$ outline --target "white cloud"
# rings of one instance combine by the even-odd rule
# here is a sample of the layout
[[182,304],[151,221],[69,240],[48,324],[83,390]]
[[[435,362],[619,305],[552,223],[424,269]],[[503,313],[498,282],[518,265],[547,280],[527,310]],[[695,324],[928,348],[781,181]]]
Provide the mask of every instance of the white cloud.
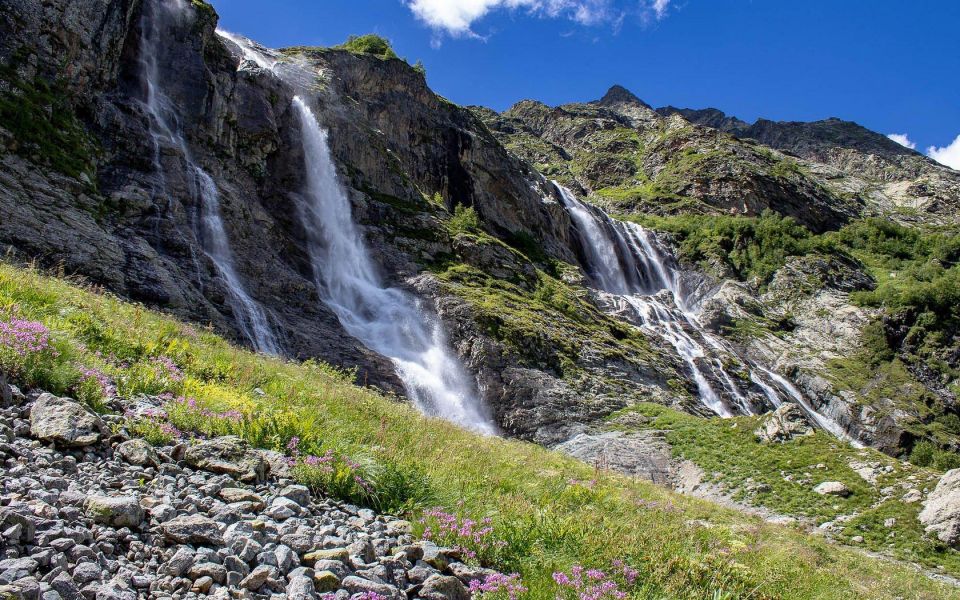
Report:
[[960,135],[958,135],[950,145],[940,148],[931,145],[927,150],[927,155],[934,160],[942,164],[955,169],[960,170]]
[[916,149],[916,143],[915,143],[909,139],[908,134],[891,133],[886,136],[895,142],[910,149]]
[[617,27],[628,13],[651,14],[658,20],[666,16],[671,0],[450,0],[404,0],[416,18],[435,30],[456,37],[480,37],[472,29],[473,24],[491,12],[498,10],[524,10],[533,15],[550,18],[565,18],[581,24],[591,26],[609,23]]
[[653,0],[651,7],[655,14],[658,19],[662,19],[666,14],[671,0]]

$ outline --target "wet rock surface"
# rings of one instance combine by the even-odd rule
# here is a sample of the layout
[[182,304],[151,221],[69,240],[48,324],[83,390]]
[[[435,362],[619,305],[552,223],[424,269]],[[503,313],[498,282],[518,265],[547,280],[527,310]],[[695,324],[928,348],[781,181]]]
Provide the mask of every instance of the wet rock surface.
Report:
[[466,599],[470,580],[484,578],[494,572],[458,562],[457,552],[414,540],[407,521],[313,495],[309,489],[271,471],[264,454],[231,437],[189,443],[182,461],[173,461],[174,447],[156,450],[137,439],[127,440],[122,433],[108,439],[98,434],[82,447],[76,435],[50,435],[46,415],[56,422],[62,413],[49,410],[74,401],[32,392],[17,406],[0,408],[0,426],[18,433],[0,444],[0,597],[58,600],[89,598],[288,598],[310,600],[327,593],[339,600],[370,592],[395,600],[420,597]]

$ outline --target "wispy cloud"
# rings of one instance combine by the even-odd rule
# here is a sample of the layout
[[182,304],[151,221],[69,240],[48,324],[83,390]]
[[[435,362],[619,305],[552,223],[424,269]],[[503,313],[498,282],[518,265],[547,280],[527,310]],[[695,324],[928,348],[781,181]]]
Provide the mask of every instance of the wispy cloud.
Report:
[[909,139],[908,134],[904,133],[903,134],[897,133],[892,133],[887,135],[887,137],[897,143],[910,149],[916,149],[916,143],[915,143]]
[[950,144],[944,147],[940,147],[930,146],[927,150],[927,155],[938,162],[954,169],[960,170],[960,134]]
[[633,13],[658,20],[667,16],[671,0],[404,0],[415,17],[438,33],[456,37],[481,38],[472,28],[475,23],[490,13],[503,10],[513,11],[522,10],[532,15],[546,18],[563,19],[587,26],[609,25],[618,28],[628,14]]

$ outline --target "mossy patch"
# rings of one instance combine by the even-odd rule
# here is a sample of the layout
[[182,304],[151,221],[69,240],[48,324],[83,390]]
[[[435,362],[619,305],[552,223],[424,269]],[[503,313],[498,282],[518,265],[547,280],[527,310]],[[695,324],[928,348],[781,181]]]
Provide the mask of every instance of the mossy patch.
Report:
[[14,68],[4,65],[0,70],[0,79],[7,84],[0,94],[0,126],[11,133],[12,139],[7,143],[10,149],[25,158],[74,178],[86,177],[92,186],[96,179],[96,158],[99,153],[99,147],[77,116],[65,85],[59,82],[49,82],[41,78],[27,81],[20,78]]

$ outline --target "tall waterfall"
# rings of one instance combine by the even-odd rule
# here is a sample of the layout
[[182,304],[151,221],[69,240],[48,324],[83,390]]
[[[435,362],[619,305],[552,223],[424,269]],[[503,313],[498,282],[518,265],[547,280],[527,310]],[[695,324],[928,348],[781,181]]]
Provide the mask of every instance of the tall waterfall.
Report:
[[193,18],[192,11],[183,0],[153,0],[144,7],[140,53],[141,68],[146,87],[143,104],[150,116],[150,131],[154,144],[154,166],[161,179],[160,195],[167,195],[164,170],[161,161],[162,148],[173,147],[184,162],[189,179],[190,192],[201,208],[197,234],[204,252],[214,265],[227,290],[227,300],[241,332],[257,351],[276,355],[281,353],[281,347],[264,310],[248,293],[235,267],[235,261],[220,211],[219,191],[212,177],[194,161],[182,133],[175,104],[164,94],[158,62],[159,49],[163,39],[163,26],[187,18]]
[[365,345],[393,362],[410,398],[420,410],[484,433],[494,433],[495,429],[481,402],[470,378],[449,347],[438,319],[421,305],[413,296],[401,290],[385,286],[378,274],[357,226],[352,219],[350,202],[339,180],[330,153],[326,130],[321,128],[314,114],[301,97],[295,96],[293,106],[300,121],[306,173],[306,187],[298,207],[306,233],[315,281],[324,302],[335,312],[346,331]]
[[797,388],[785,378],[739,357],[726,341],[704,329],[696,318],[696,308],[680,285],[676,261],[651,232],[636,224],[612,219],[598,208],[584,204],[569,190],[557,184],[562,201],[574,224],[582,246],[589,275],[618,309],[628,311],[646,333],[671,345],[683,361],[697,387],[700,401],[716,414],[726,417],[736,414],[752,414],[753,410],[742,383],[728,373],[720,356],[731,355],[750,367],[749,378],[774,408],[783,404],[783,393],[799,404],[820,427],[839,438],[850,439],[838,424],[816,411]]

